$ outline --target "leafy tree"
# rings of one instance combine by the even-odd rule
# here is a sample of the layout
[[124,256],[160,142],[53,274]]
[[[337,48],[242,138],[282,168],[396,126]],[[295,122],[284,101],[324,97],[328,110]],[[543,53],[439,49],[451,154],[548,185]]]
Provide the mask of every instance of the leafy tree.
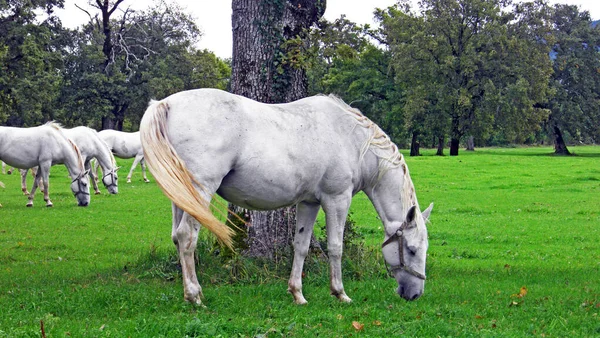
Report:
[[308,71],[309,85],[309,92],[314,94],[321,93],[333,93],[360,110],[367,116],[379,125],[398,143],[403,144],[404,131],[400,103],[400,92],[395,85],[393,69],[390,65],[390,53],[376,46],[370,42],[371,32],[368,25],[360,26],[348,20],[344,16],[332,22],[324,20],[319,21],[318,26],[312,29],[310,47],[308,51],[310,67]]
[[[521,23],[515,21],[517,17],[507,9],[510,1],[488,0],[424,0],[419,3],[420,14],[413,13],[407,3],[391,7],[379,13],[383,35],[391,49],[398,82],[405,91],[405,103],[406,120],[423,126],[434,120],[437,132],[447,131],[450,135],[450,155],[457,155],[461,138],[465,135],[475,133],[482,135],[492,129],[497,116],[506,116],[505,109],[512,108],[515,116],[520,116],[518,124],[502,123],[507,128],[515,128],[522,123],[532,127],[543,118],[546,111],[531,104],[546,99],[547,91],[548,61],[542,57],[550,50],[540,37],[536,40],[523,39],[518,28]],[[517,98],[521,104],[510,105]],[[534,72],[536,76],[527,76],[529,71]],[[525,60],[526,55],[533,58]]]
[[[62,80],[61,71],[63,67],[61,53],[61,41],[58,37],[62,29],[58,20],[52,14],[55,7],[62,6],[62,0],[34,1],[9,0],[0,3],[0,123],[15,126],[32,126],[61,117],[56,104]],[[37,16],[41,9],[45,12],[45,19],[38,23]]]
[[562,131],[566,130],[573,139],[581,141],[590,140],[596,143],[600,138],[600,26],[593,27],[588,11],[580,12],[576,6],[557,4],[553,9],[552,21],[556,40],[552,51],[554,72],[551,83],[557,95],[550,101],[551,114],[548,119],[548,128],[553,136],[555,153],[560,154],[569,154]]
[[[111,128],[137,130],[137,124],[146,108],[150,98],[162,98],[178,91],[205,86],[225,88],[228,82],[230,72],[228,64],[207,51],[197,51],[192,46],[201,34],[191,17],[176,5],[159,2],[156,6],[145,11],[134,12],[128,8],[117,12],[118,1],[111,5],[106,1],[96,1],[95,6],[100,12],[90,16],[90,21],[75,36],[75,44],[68,60],[68,84],[63,95],[70,101],[71,122],[81,124],[93,124],[100,129]],[[115,13],[119,13],[119,18],[112,18]]]

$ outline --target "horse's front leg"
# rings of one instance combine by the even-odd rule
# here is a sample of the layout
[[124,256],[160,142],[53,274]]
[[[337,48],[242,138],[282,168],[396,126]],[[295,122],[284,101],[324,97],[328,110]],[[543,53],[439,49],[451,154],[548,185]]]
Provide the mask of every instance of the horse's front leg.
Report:
[[330,265],[330,286],[331,294],[335,296],[342,302],[351,302],[351,299],[345,293],[342,281],[341,261],[343,248],[343,236],[345,223],[351,200],[351,192],[341,195],[329,197],[322,201],[323,208],[326,215],[327,243],[328,247],[328,253]]
[[96,195],[101,194],[101,192],[99,189],[98,184],[97,180],[98,181],[96,173],[92,170],[92,167],[89,160],[84,165],[85,169],[88,170],[88,174],[93,185],[93,189],[94,189]]
[[[26,206],[28,207],[32,207],[35,194],[36,191],[38,187],[39,177],[41,177],[41,174],[43,171],[39,165],[38,167],[36,175],[36,176],[33,181],[32,187],[28,197],[28,202]],[[23,180],[23,177],[26,177],[27,172],[25,171],[25,173],[21,172],[22,178]],[[45,193],[44,191],[44,196],[47,192],[47,187]],[[43,197],[46,198],[46,196]]]
[[178,250],[182,270],[182,274],[184,293],[184,299],[196,305],[202,305],[202,289],[198,281],[195,269],[194,256],[197,244],[198,234],[201,225],[192,217],[188,213],[183,213],[177,226],[173,225],[174,229],[174,241]]
[[313,231],[314,223],[320,207],[318,204],[300,203],[297,205],[296,216],[297,220],[296,225],[296,231],[294,239],[294,256],[292,269],[288,283],[288,290],[292,295],[296,304],[306,304],[307,302],[302,293],[302,274],[304,261],[309,251],[310,240]]
[[43,184],[43,188],[44,200],[46,203],[46,207],[53,207],[53,203],[51,201],[49,197],[49,172],[50,168],[49,166],[46,170],[42,170],[40,165],[37,170],[35,181],[37,181],[39,186],[39,184]]
[[[27,186],[26,182],[27,174],[29,170],[30,169],[20,169],[19,172],[20,172],[21,180],[21,188],[24,195],[29,195],[29,191],[27,190]],[[35,176],[34,179],[35,181]]]

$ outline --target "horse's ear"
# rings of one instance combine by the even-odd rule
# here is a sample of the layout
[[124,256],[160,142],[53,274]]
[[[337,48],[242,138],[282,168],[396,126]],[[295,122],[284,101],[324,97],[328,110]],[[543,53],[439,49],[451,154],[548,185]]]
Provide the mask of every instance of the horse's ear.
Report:
[[422,215],[425,221],[428,221],[428,219],[431,213],[434,203],[432,202],[427,209],[422,212]]
[[416,214],[416,206],[413,206],[408,210],[406,218],[406,223],[409,224],[413,222]]

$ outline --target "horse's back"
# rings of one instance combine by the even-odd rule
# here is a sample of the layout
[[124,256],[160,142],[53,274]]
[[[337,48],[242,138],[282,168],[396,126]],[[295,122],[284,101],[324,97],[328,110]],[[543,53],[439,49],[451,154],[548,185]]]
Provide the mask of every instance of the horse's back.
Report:
[[322,194],[338,194],[354,188],[360,178],[359,156],[363,141],[357,140],[355,136],[357,121],[337,104],[327,97],[312,97],[286,104],[264,104],[219,90],[201,89],[177,93],[163,100],[169,107],[168,130],[169,137],[178,153],[195,174],[216,181],[212,184],[219,186],[219,194],[236,204],[257,209],[268,209],[296,203],[302,200],[318,201]]
[[38,165],[40,161],[56,158],[56,154],[61,152],[64,145],[60,131],[54,129],[54,127],[47,125],[26,128],[10,127],[0,127],[0,156],[4,162],[16,168],[27,169]]

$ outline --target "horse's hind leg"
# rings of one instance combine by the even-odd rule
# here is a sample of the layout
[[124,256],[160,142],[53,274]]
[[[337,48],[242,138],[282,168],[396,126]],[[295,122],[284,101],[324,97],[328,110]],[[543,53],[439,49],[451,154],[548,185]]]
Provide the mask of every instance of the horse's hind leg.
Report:
[[180,210],[174,206],[173,209],[173,240],[176,245],[178,252],[181,266],[184,292],[184,299],[197,305],[201,305],[202,289],[198,281],[195,269],[194,257],[197,244],[198,234],[201,225],[190,215]]
[[351,193],[326,198],[321,202],[326,216],[327,241],[330,266],[330,286],[331,294],[335,296],[342,302],[351,302],[351,299],[345,293],[342,281],[341,261],[342,255],[344,227],[351,200]]
[[296,304],[306,304],[307,302],[302,293],[302,274],[304,262],[309,250],[310,241],[313,230],[315,220],[319,210],[320,206],[317,204],[299,203],[297,207],[296,214],[297,221],[296,224],[296,231],[294,239],[294,257],[292,269],[288,283],[288,290],[292,295]]
[[142,170],[143,178],[146,183],[148,183],[151,181],[147,178],[146,173],[146,168],[145,159],[142,157],[140,161],[140,165]]
[[[134,171],[138,164],[143,159],[143,155],[137,155],[135,158],[130,170],[126,178],[127,183],[131,183],[131,179],[133,171]],[[144,172],[144,178],[145,176],[145,170]]]

